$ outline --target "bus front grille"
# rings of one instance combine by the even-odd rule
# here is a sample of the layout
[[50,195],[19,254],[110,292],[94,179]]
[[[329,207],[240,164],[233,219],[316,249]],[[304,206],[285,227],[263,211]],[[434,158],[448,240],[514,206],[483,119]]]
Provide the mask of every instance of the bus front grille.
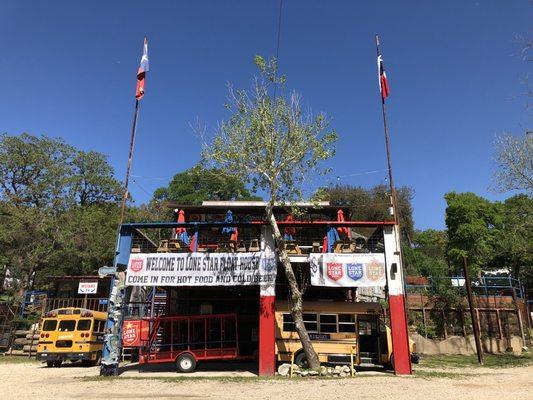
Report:
[[73,341],[71,340],[58,340],[55,345],[56,345],[57,348],[67,348],[72,347]]

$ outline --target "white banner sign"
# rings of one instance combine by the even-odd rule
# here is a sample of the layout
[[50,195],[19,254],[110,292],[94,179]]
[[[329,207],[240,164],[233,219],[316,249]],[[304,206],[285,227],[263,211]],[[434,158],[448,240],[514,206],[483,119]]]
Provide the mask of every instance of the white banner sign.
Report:
[[382,287],[386,286],[385,263],[384,253],[376,253],[345,254],[331,253],[312,253],[309,257],[310,262],[311,280],[311,284],[315,286],[348,287],[374,287],[378,286]]
[[249,285],[274,286],[276,277],[276,259],[274,255],[267,255],[263,252],[250,252],[246,253],[163,253],[131,254],[128,265],[126,281],[127,286],[228,286]]
[[78,290],[78,294],[97,294],[98,282],[96,281],[92,282],[79,282]]

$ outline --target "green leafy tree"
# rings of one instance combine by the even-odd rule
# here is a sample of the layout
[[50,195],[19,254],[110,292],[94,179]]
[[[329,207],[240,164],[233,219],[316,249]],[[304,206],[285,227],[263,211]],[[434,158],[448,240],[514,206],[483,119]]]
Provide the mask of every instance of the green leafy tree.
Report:
[[20,293],[34,285],[44,283],[47,275],[95,270],[111,257],[118,218],[116,214],[116,203],[120,190],[120,185],[113,175],[113,170],[103,155],[92,151],[87,152],[79,151],[59,139],[33,136],[25,133],[19,136],[11,136],[4,134],[0,136],[0,252],[19,285],[18,289]]
[[[350,208],[350,220],[357,220],[379,221],[392,219],[388,209],[391,203],[390,196],[389,187],[385,185],[377,185],[371,188],[364,188],[360,186],[342,185],[335,185],[337,186],[321,189],[323,198],[329,200],[331,204]],[[412,200],[414,196],[414,189],[405,186],[396,189],[400,220],[400,224],[402,231],[402,238],[405,243],[411,243],[413,239],[414,231]]]
[[329,159],[334,153],[333,145],[337,138],[336,132],[328,130],[327,118],[322,113],[315,116],[302,110],[299,94],[293,93],[287,97],[279,95],[273,98],[270,94],[275,85],[279,85],[277,93],[283,93],[285,78],[277,76],[277,67],[275,59],[268,61],[257,55],[254,61],[260,72],[260,77],[256,78],[251,90],[233,90],[230,86],[228,110],[232,114],[227,121],[222,122],[211,145],[206,145],[203,154],[205,160],[212,160],[217,166],[262,190],[266,197],[266,215],[274,234],[278,246],[280,259],[288,283],[291,299],[291,311],[309,366],[316,369],[319,365],[318,356],[314,350],[303,321],[302,284],[298,282],[283,243],[283,239],[276,221],[273,210],[276,203],[288,203],[302,198],[302,187],[310,174],[319,174],[325,172],[320,167],[320,162]]
[[63,206],[63,201],[71,170],[69,160],[73,153],[73,148],[59,139],[44,137],[38,137],[24,133],[19,136],[0,135],[0,199],[22,206],[49,207]]
[[486,268],[494,257],[498,239],[500,237],[503,224],[503,217],[501,204],[491,202],[470,192],[462,193],[450,192],[444,195],[447,203],[446,214],[446,221],[448,237],[448,244],[447,255],[451,264],[460,270],[463,262],[463,256],[467,257],[470,272],[474,275],[480,274],[482,268]]
[[70,165],[72,170],[69,183],[70,196],[75,203],[84,206],[106,202],[117,202],[121,197],[122,186],[119,181],[114,177],[114,170],[108,163],[106,158],[103,154],[93,151],[78,151],[73,157]]
[[525,194],[520,194],[507,199],[502,205],[504,222],[501,232],[497,241],[496,254],[491,263],[492,268],[496,269],[507,268],[511,271],[513,277],[521,279],[529,291],[533,290],[533,199]]
[[187,170],[176,174],[167,187],[159,188],[154,192],[154,201],[170,201],[182,205],[200,205],[203,201],[214,200],[255,200],[260,198],[251,195],[250,191],[246,187],[244,182],[237,176],[228,173],[221,169],[215,168],[205,168],[199,164]]

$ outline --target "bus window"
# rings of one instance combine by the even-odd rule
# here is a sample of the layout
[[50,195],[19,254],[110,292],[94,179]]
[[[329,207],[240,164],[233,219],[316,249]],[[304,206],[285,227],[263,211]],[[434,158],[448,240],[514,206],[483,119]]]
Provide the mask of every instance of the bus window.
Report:
[[355,325],[355,315],[353,314],[339,314],[339,332],[345,332],[354,333],[356,332]]
[[287,314],[283,314],[283,331],[286,332],[294,332],[296,331],[295,326],[292,315],[285,313]]
[[306,329],[310,332],[318,332],[317,314],[305,313],[303,315],[304,324]]
[[95,321],[94,330],[95,332],[99,332],[100,333],[104,332],[105,322],[106,321],[99,320],[97,321]]
[[59,332],[75,331],[76,321],[74,320],[61,320],[59,324]]
[[335,314],[320,314],[320,333],[336,333],[337,331],[337,315]]
[[80,319],[77,324],[77,330],[80,331],[86,331],[90,330],[91,326],[91,319]]
[[57,326],[57,320],[45,320],[43,323],[42,330],[45,331],[55,331]]

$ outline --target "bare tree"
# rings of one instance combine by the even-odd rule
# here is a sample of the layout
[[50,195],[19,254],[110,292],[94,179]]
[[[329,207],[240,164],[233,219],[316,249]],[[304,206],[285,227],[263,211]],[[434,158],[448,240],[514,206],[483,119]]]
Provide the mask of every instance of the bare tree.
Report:
[[235,90],[230,86],[227,108],[231,113],[231,117],[220,124],[212,143],[204,147],[203,158],[251,183],[254,189],[261,189],[267,194],[266,215],[272,229],[279,251],[279,257],[288,282],[291,298],[291,312],[310,368],[318,368],[320,364],[316,353],[313,348],[303,321],[303,311],[302,296],[305,283],[298,281],[284,245],[284,241],[274,216],[274,206],[279,203],[287,204],[302,198],[302,188],[310,174],[321,174],[328,170],[320,168],[320,162],[329,159],[334,153],[334,143],[337,138],[336,132],[328,129],[328,122],[323,114],[313,115],[302,110],[300,95],[294,92],[286,98],[282,95],[270,96],[270,88],[275,94],[277,85],[281,93],[286,78],[277,76],[277,67],[276,60],[265,61],[262,57],[256,55],[255,62],[261,74],[255,79],[251,90]]
[[529,193],[533,193],[533,134],[527,131],[524,137],[518,137],[510,135],[506,135],[498,137],[495,143],[496,153],[496,160],[500,169],[495,174],[496,188],[503,192],[511,190],[523,190]]

